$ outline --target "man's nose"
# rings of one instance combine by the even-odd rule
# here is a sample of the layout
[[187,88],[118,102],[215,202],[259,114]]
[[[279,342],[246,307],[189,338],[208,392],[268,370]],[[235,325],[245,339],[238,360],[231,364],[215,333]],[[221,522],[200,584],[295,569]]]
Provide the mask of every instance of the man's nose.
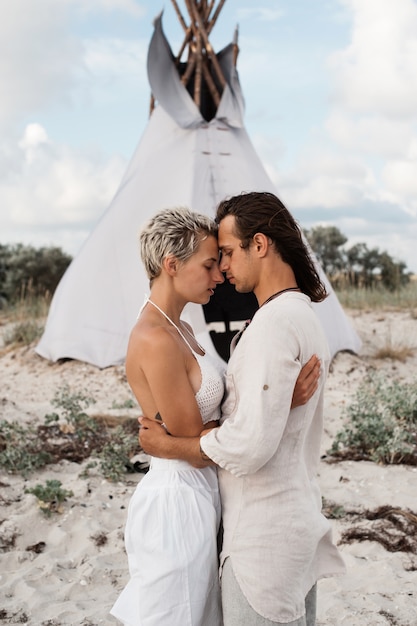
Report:
[[217,267],[217,274],[215,278],[216,282],[219,283],[223,283],[225,279],[221,270],[220,267]]

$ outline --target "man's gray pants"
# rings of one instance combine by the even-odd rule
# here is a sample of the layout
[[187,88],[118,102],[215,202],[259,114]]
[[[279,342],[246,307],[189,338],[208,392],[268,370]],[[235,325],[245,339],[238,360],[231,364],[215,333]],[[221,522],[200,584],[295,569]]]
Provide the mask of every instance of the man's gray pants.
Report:
[[[244,596],[235,578],[231,564],[231,559],[227,558],[224,563],[222,570],[221,583],[221,588],[223,611],[223,626],[274,626],[284,623],[270,621],[254,611]],[[315,584],[307,595],[305,600],[306,614],[295,621],[286,622],[284,626],[315,626],[316,618],[316,594],[317,588]]]

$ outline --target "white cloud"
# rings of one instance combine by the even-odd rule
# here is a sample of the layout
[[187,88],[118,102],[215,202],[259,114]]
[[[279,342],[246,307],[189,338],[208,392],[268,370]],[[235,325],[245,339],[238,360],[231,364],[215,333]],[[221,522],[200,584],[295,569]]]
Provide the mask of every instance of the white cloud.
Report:
[[378,154],[380,158],[394,158],[409,152],[413,143],[413,126],[409,120],[388,119],[377,112],[363,116],[355,116],[338,109],[331,112],[326,121],[325,126],[329,137],[342,149],[352,151],[358,151],[365,155]]
[[85,40],[85,55],[84,60],[87,71],[96,75],[114,75],[118,77],[122,76],[136,76],[140,73],[145,76],[147,47],[139,41],[133,41],[110,38],[99,38],[93,39]]
[[[128,71],[132,74],[134,62],[138,64],[136,69],[143,66],[143,50],[139,43],[133,44],[128,40],[123,42],[113,39],[84,40],[76,36],[70,26],[72,19],[87,18],[87,14],[119,11],[140,18],[145,10],[134,0],[62,0],[14,0],[0,7],[0,84],[4,85],[0,110],[0,133],[10,135],[29,114],[34,117],[37,112],[44,111],[58,103],[73,104],[75,91],[79,88],[81,77],[89,77],[95,73],[124,74]],[[84,79],[83,88],[87,90],[88,82]]]
[[275,172],[273,179],[282,196],[286,198],[288,203],[294,210],[321,207],[332,209],[356,204],[374,189],[375,181],[371,168],[363,161],[356,156],[340,154],[332,148],[324,146],[325,141],[316,137],[316,143],[307,147],[300,153],[294,166],[290,171]]
[[80,11],[86,13],[95,12],[103,10],[108,11],[116,11],[114,10],[122,11],[133,16],[139,17],[143,15],[145,12],[144,8],[134,0],[88,0],[88,2],[85,0],[64,0],[68,5],[72,5]]
[[407,211],[417,219],[417,159],[411,160],[402,159],[387,163],[383,169],[382,174],[382,179],[388,192],[397,198],[397,202],[403,202]]
[[19,148],[23,151],[25,161],[30,165],[36,159],[36,155],[40,146],[43,144],[48,144],[49,140],[46,131],[40,124],[32,123],[27,126],[25,130],[22,138],[18,143]]
[[24,135],[15,151],[15,160],[19,165],[10,176],[3,176],[0,182],[0,196],[2,205],[6,210],[1,213],[0,228],[3,241],[30,241],[42,245],[54,230],[73,232],[69,238],[77,248],[104,210],[109,204],[122,178],[126,165],[120,158],[105,159],[99,154],[87,154],[78,152],[64,145],[53,144],[48,137],[45,130],[40,125],[32,124],[26,128]]
[[337,180],[326,174],[311,178],[307,183],[300,186],[300,179],[284,179],[279,188],[282,196],[288,198],[287,202],[295,212],[299,208],[315,208],[318,206],[329,209],[333,209],[342,206],[348,206],[359,201],[359,194],[349,181]]
[[74,67],[82,60],[82,47],[66,28],[68,15],[65,7],[53,0],[39,0],[35,3],[24,0],[14,0],[1,8],[0,31],[0,84],[8,86],[2,92],[0,115],[0,131],[5,132],[14,123],[29,112],[37,110],[51,101],[68,98],[74,79]]
[[345,49],[334,53],[329,61],[334,74],[335,84],[334,97],[336,102],[353,111],[371,114],[374,110],[391,117],[408,117],[415,118],[417,107],[417,4],[412,0],[347,0],[343,2],[351,9],[353,16],[353,31],[351,44]]

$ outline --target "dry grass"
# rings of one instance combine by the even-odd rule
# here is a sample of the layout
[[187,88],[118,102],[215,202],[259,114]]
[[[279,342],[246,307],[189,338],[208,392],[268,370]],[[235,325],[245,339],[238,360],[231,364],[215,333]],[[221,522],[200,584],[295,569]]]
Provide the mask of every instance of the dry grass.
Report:
[[26,295],[13,304],[6,304],[0,310],[0,320],[1,338],[0,343],[7,347],[15,347],[21,345],[28,346],[39,339],[42,334],[50,303],[50,298],[47,296],[42,297],[33,295],[29,291]]
[[416,348],[412,343],[413,339],[406,336],[401,328],[396,328],[394,333],[390,323],[385,341],[381,342],[379,346],[372,355],[374,359],[390,359],[394,361],[406,362],[406,360],[414,355]]
[[358,288],[350,288],[334,290],[342,306],[346,308],[357,310],[410,310],[410,315],[414,320],[417,316],[417,281],[412,280],[409,284],[396,291],[391,291],[380,287],[372,289]]
[[415,349],[408,346],[400,345],[396,346],[388,344],[376,350],[375,355],[373,355],[375,359],[390,359],[399,361],[404,363],[408,358],[414,356]]

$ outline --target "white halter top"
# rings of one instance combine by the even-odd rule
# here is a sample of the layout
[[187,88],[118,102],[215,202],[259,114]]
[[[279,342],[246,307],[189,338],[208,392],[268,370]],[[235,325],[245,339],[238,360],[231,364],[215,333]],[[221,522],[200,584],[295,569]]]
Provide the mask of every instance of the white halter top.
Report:
[[[224,392],[224,381],[225,367],[220,360],[205,352],[198,342],[195,340],[200,350],[205,353],[202,355],[195,351],[189,341],[181,330],[158,305],[148,298],[147,301],[157,309],[175,328],[190,349],[193,355],[196,359],[201,371],[201,386],[195,395],[202,419],[203,424],[211,421],[220,419],[220,407]],[[193,335],[186,329],[189,334],[195,339]]]

